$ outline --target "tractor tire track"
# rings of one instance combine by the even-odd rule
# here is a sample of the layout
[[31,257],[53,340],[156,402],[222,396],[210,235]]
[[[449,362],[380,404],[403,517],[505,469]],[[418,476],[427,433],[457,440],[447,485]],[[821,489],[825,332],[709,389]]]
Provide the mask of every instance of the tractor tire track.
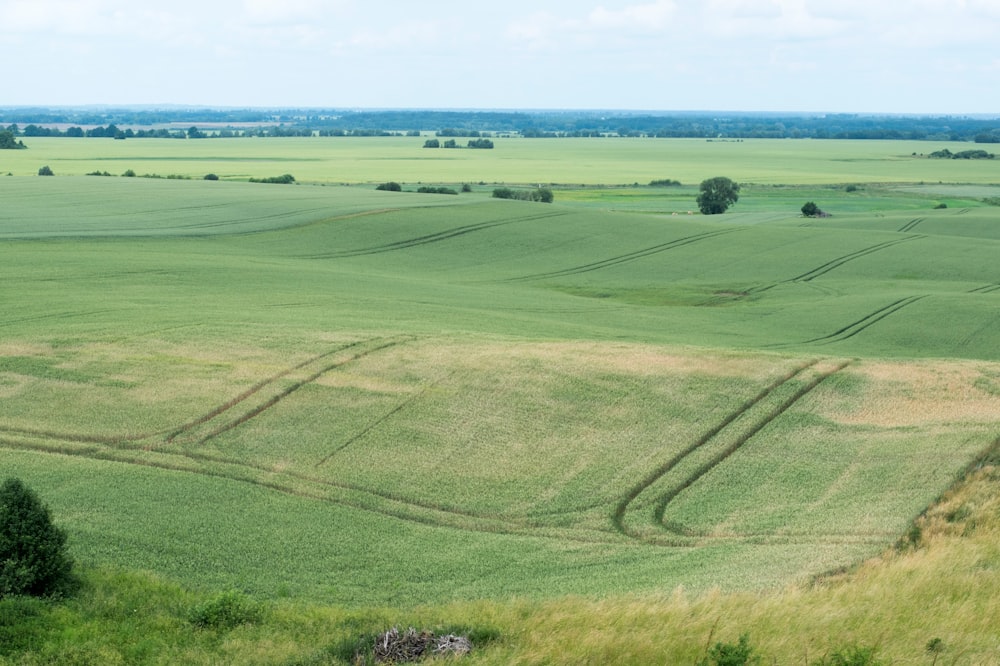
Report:
[[96,446],[84,447],[48,442],[44,443],[12,440],[0,437],[0,449],[30,451],[138,466],[221,479],[255,486],[288,495],[305,498],[419,524],[468,532],[516,535],[592,544],[614,544],[622,541],[613,533],[590,529],[556,528],[536,528],[525,521],[517,522],[486,515],[458,511],[356,486],[315,479],[305,476],[188,452],[152,453],[123,449],[112,449]]
[[315,464],[317,468],[325,464],[337,454],[365,436],[370,432],[387,421],[401,411],[405,409],[424,397],[429,391],[435,388],[454,375],[458,371],[453,371],[446,376],[427,385],[403,401],[350,437]]
[[838,257],[811,270],[787,280],[787,282],[807,282],[826,274],[850,262],[860,258],[880,251],[899,244],[925,238],[927,236],[919,235],[884,242]]
[[240,404],[268,386],[297,370],[301,369],[339,352],[355,347],[363,343],[363,341],[357,341],[311,357],[300,363],[261,381],[235,397],[194,420],[187,422],[168,434],[164,441],[168,444],[173,443],[176,439],[192,429],[217,417]]
[[989,293],[1000,290],[1000,283],[993,284],[987,285],[970,290],[965,293],[981,293],[979,294]]
[[900,232],[908,232],[912,231],[912,230],[927,218],[916,218],[905,224],[896,231]]
[[[216,437],[240,426],[263,413],[283,400],[296,391],[313,382],[323,375],[335,369],[374,353],[403,343],[403,340],[388,340],[360,350],[356,352],[349,358],[333,362],[321,367],[301,380],[294,382],[266,400],[235,418],[225,422],[212,429],[207,433],[197,438],[195,444],[199,446]],[[226,412],[222,411],[220,416]]]
[[804,341],[799,344],[830,344],[848,339],[855,336],[880,321],[906,307],[927,297],[923,296],[913,296],[895,301],[828,335]]
[[332,259],[372,255],[411,248],[416,246],[438,242],[471,233],[505,225],[533,221],[566,215],[566,211],[556,211],[542,214],[513,218],[507,218],[477,223],[461,226],[435,233],[386,244],[366,247],[353,250],[307,255],[303,255],[304,258],[315,259]]
[[840,256],[797,276],[761,287],[750,289],[750,293],[760,293],[771,289],[783,284],[798,282],[809,282],[838,268],[852,261],[889,248],[899,244],[927,238],[923,235],[914,235],[905,238],[888,241],[871,246]]
[[685,479],[677,486],[662,496],[658,501],[654,510],[654,521],[668,531],[687,536],[692,535],[693,531],[675,524],[677,529],[667,529],[664,518],[667,507],[681,492],[690,487],[742,448],[746,443],[830,377],[850,365],[850,361],[843,361],[828,370],[823,371],[800,388],[731,444]]
[[517,282],[560,277],[579,274],[629,262],[697,242],[740,231],[740,229],[723,229],[692,235],[614,257],[565,269],[510,278],[507,282]]
[[658,481],[664,477],[687,457],[713,440],[724,430],[757,405],[765,400],[783,386],[816,365],[819,361],[815,359],[798,366],[766,387],[691,444],[654,470],[628,492],[618,503],[612,515],[612,523],[618,532],[637,539],[639,535],[630,530],[623,522],[631,506],[641,495]]

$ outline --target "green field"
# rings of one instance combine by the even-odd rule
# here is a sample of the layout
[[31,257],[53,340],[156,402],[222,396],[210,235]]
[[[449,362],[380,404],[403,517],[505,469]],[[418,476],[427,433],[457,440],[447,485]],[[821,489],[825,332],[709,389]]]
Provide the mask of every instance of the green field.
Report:
[[[0,184],[0,466],[39,490],[70,535],[71,552],[87,565],[151,572],[198,589],[241,589],[259,597],[399,608],[462,601],[707,591],[776,589],[854,564],[892,545],[978,454],[995,444],[1000,405],[1000,209],[984,204],[998,178],[997,166],[910,158],[935,146],[897,142],[708,142],[652,140],[500,140],[495,151],[422,152],[412,139],[165,141],[34,140]],[[293,173],[302,182],[547,182],[614,183],[674,176],[687,183],[722,172],[746,182],[739,204],[723,216],[692,215],[694,188],[603,187],[557,189],[554,205],[489,199],[487,185],[460,196],[377,192],[371,187],[72,176],[96,169],[143,171],[217,174],[226,178]],[[797,209],[811,199],[834,217],[805,220]],[[54,178],[31,177],[38,154],[57,172]]]
[[766,185],[817,185],[867,183],[955,183],[994,184],[1000,182],[1000,160],[940,160],[923,157],[934,151],[955,148],[955,143],[918,141],[835,141],[786,139],[715,142],[698,139],[548,139],[496,138],[494,150],[423,149],[423,137],[255,138],[189,140],[159,139],[104,140],[100,139],[34,138],[26,141],[29,150],[0,153],[0,174],[33,175],[46,164],[58,175],[81,175],[96,171],[120,175],[130,168],[137,174],[179,175],[200,178],[209,172],[233,181],[292,173],[299,181],[333,184],[394,181],[409,183],[550,183],[566,185],[627,185],[668,178],[690,185],[722,173],[738,181]]

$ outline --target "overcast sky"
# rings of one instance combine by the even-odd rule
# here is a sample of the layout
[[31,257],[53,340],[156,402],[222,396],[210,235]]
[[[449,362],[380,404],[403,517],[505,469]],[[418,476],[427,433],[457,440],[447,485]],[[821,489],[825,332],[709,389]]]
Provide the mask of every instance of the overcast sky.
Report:
[[895,112],[902,113],[1000,113],[1000,0],[508,0],[493,2],[438,0],[402,1],[364,0],[0,0],[1,105],[145,104],[352,108],[600,109]]

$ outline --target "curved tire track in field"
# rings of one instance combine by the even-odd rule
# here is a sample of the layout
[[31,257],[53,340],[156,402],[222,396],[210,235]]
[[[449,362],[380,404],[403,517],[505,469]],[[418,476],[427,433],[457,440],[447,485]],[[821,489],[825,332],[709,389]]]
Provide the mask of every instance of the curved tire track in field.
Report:
[[251,485],[286,494],[420,524],[469,532],[516,535],[592,544],[621,544],[621,539],[611,532],[579,528],[539,528],[524,520],[515,520],[460,511],[362,487],[313,478],[303,475],[191,452],[173,452],[161,453],[119,448],[110,448],[97,445],[84,446],[68,442],[12,440],[0,436],[0,449],[30,451],[138,466],[223,479]]
[[782,284],[798,282],[809,282],[838,268],[852,261],[903,243],[927,238],[923,235],[914,235],[908,237],[887,241],[874,245],[840,256],[797,276],[762,287],[751,289],[752,293],[764,292]]
[[687,536],[693,532],[681,525],[675,524],[669,528],[664,523],[664,515],[669,504],[684,490],[691,486],[743,447],[746,443],[831,376],[841,371],[850,365],[850,361],[842,361],[831,369],[823,371],[800,388],[731,444],[660,498],[655,506],[654,521],[666,531]]
[[721,229],[692,235],[614,257],[565,269],[510,278],[505,281],[512,282],[527,281],[559,277],[584,273],[629,262],[669,250],[738,231],[742,229]]
[[315,259],[328,259],[364,256],[406,249],[426,244],[438,242],[471,233],[506,225],[539,220],[567,215],[566,211],[559,211],[550,212],[520,217],[498,219],[456,227],[435,233],[385,244],[351,250],[307,255],[303,255],[304,258]]
[[1000,283],[996,283],[972,289],[965,293],[975,293],[982,294],[994,292],[1000,290]]
[[683,450],[658,467],[627,493],[618,503],[612,516],[612,523],[618,532],[634,538],[640,538],[640,535],[629,529],[625,524],[624,520],[631,507],[640,496],[658,481],[664,477],[688,456],[705,446],[739,418],[773,394],[777,390],[816,365],[819,361],[814,359],[796,367],[765,388]]

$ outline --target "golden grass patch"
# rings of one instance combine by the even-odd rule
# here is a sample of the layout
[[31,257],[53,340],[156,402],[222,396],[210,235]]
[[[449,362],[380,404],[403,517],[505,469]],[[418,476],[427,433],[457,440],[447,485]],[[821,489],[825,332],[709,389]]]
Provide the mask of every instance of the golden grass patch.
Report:
[[961,361],[907,361],[895,362],[865,361],[854,364],[847,372],[862,380],[862,385],[857,393],[832,395],[818,410],[831,419],[847,424],[886,427],[922,426],[960,422],[967,423],[991,423],[1000,421],[1000,394],[991,392],[979,381],[984,372],[996,373],[1000,368],[997,364]]

